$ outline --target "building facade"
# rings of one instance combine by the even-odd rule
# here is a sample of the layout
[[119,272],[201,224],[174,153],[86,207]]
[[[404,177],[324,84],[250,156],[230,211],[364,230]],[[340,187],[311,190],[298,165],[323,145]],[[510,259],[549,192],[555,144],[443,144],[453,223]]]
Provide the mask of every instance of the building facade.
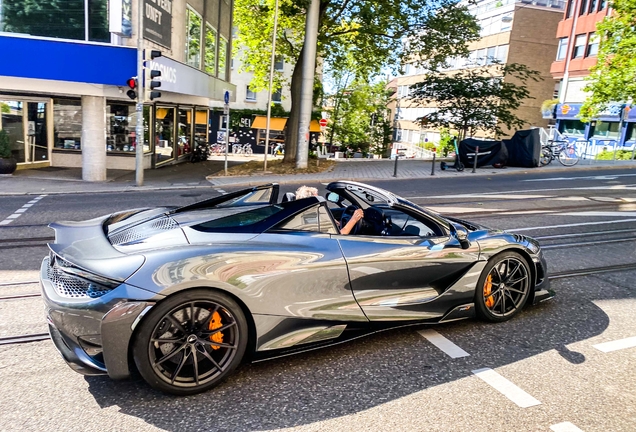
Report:
[[632,113],[630,106],[619,101],[612,104],[592,122],[584,123],[578,118],[579,110],[587,95],[584,90],[586,83],[585,79],[589,74],[589,69],[596,64],[600,41],[596,31],[596,25],[612,12],[606,0],[568,0],[567,6],[557,29],[556,36],[558,43],[558,49],[555,59],[552,63],[550,71],[558,86],[559,103],[551,114],[556,117],[556,126],[561,135],[571,141],[577,142],[577,152],[585,157],[593,157],[604,149],[625,148],[633,149],[636,142],[634,127],[636,123],[636,112]]
[[[520,63],[540,73],[542,81],[525,83],[530,93],[531,98],[524,100],[516,115],[525,121],[528,126],[547,126],[547,121],[542,117],[540,108],[542,101],[553,98],[554,82],[550,73],[551,62],[557,50],[557,40],[552,36],[561,18],[564,4],[561,0],[502,0],[481,0],[469,6],[470,12],[475,15],[481,27],[480,40],[469,45],[470,53],[468,58],[449,59],[448,72],[474,67],[486,66],[496,61],[503,64]],[[417,119],[435,110],[434,106],[415,105],[408,100],[410,86],[423,81],[424,70],[411,64],[405,64],[404,75],[397,77],[390,83],[395,89],[395,101],[391,107],[395,117],[394,147],[401,144],[420,144],[425,141],[439,142],[439,130],[417,124]],[[508,131],[511,136],[515,131]]]
[[0,0],[0,50],[7,61],[0,62],[0,127],[9,133],[13,155],[18,160],[18,169],[50,166],[81,167],[84,180],[105,181],[107,169],[134,169],[137,140],[135,134],[136,118],[135,101],[128,96],[127,81],[137,75],[137,24],[138,5],[142,4],[144,48],[158,50],[162,55],[145,63],[148,68],[161,71],[161,97],[144,103],[144,167],[153,168],[187,159],[195,141],[208,141],[214,124],[224,121],[212,108],[221,104],[226,91],[235,100],[235,86],[230,83],[231,26],[233,5],[232,0],[92,0],[88,2],[77,0],[65,2],[67,9],[60,10],[49,2],[41,2],[35,7],[25,0]]

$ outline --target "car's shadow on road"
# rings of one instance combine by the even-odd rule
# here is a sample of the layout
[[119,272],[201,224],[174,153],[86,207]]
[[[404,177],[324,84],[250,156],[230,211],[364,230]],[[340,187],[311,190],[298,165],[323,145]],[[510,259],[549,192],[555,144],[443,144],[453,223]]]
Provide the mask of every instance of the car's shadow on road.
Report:
[[494,368],[529,358],[547,351],[556,350],[567,361],[577,365],[586,361],[583,354],[569,350],[566,345],[599,335],[609,326],[609,317],[592,301],[608,299],[636,298],[636,293],[628,288],[610,285],[596,277],[563,280],[557,284],[558,296],[553,300],[525,310],[519,317],[502,324],[486,324],[474,320],[438,326],[437,330],[470,353],[469,357],[452,359],[427,342],[412,328],[388,331],[339,346],[262,363],[245,365],[220,386],[204,394],[181,398],[164,395],[153,390],[140,380],[116,382],[104,377],[87,377],[89,389],[101,407],[118,406],[121,412],[133,416],[162,429],[177,430],[249,431],[299,426],[357,413],[426,389],[470,376],[472,370],[484,367]]

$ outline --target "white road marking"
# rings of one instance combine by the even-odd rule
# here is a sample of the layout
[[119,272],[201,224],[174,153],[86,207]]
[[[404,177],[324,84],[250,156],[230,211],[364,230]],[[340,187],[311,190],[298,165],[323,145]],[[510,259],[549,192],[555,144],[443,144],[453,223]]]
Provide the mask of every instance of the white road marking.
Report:
[[590,199],[585,197],[571,196],[569,197],[556,197],[548,198],[548,200],[563,201],[589,201]]
[[437,332],[429,329],[430,330],[421,330],[417,332],[442,351],[448,355],[452,358],[457,358],[469,356],[469,354],[458,346]]
[[[570,188],[549,188],[535,189],[511,191],[505,197],[516,194],[522,194],[532,192],[548,192],[561,191],[584,190],[636,190],[636,184],[630,185],[599,186]],[[432,198],[441,199],[448,198],[446,199],[462,198],[485,197],[483,198],[492,197],[497,198],[498,195],[501,195],[501,192],[484,192],[486,193],[474,194],[441,195],[435,196],[420,196],[404,197],[411,200],[414,199],[425,199]]]
[[555,432],[583,432],[583,431],[570,422],[564,422],[550,426],[550,429]]
[[503,209],[481,208],[465,207],[436,206],[432,207],[426,207],[438,213],[465,213],[486,212],[503,212],[507,210]]
[[570,216],[588,216],[611,217],[622,217],[620,216],[629,217],[636,217],[636,212],[622,212],[618,211],[614,212],[606,211],[608,212],[598,211],[584,211],[582,212],[571,212],[559,213],[559,215]]
[[636,176],[636,174],[610,174],[612,175],[596,176],[590,176],[568,177],[557,177],[536,179],[522,180],[524,182],[531,182],[552,181],[562,181],[583,179],[602,180],[612,180],[621,177],[631,177]]
[[528,227],[522,228],[507,229],[506,231],[511,232],[538,230],[557,228],[573,227],[577,226],[600,225],[618,223],[632,222],[636,222],[636,219],[624,219],[622,220],[599,221],[593,222],[586,222],[570,224],[555,225],[549,226]]
[[19,217],[31,207],[36,203],[47,195],[42,195],[37,197],[30,201],[5,219],[0,222],[0,226],[9,224]]
[[215,189],[216,191],[222,194],[226,194],[227,192],[221,189]]
[[542,214],[557,213],[557,211],[555,210],[529,210],[525,211],[509,211],[505,213],[508,215],[514,215],[533,214]]
[[526,408],[540,404],[542,403],[502,376],[492,369],[488,368],[483,368],[472,371],[475,375],[501,393],[521,408]]
[[593,347],[605,353],[623,349],[636,347],[636,337],[632,337],[609,342],[593,345]]

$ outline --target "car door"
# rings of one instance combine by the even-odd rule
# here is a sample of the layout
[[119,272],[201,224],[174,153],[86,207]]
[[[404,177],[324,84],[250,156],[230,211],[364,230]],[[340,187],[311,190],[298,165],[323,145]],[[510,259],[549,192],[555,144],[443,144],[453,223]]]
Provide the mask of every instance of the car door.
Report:
[[[475,242],[465,249],[455,237],[449,233],[440,235],[441,227],[431,227],[435,222],[422,216],[406,212],[402,209],[392,208],[385,211],[392,217],[394,230],[386,236],[336,235],[348,266],[352,290],[358,303],[370,321],[431,319],[442,317],[457,301],[455,292],[449,292],[449,288],[470,270],[479,257],[479,245]],[[462,294],[472,297],[474,286]]]

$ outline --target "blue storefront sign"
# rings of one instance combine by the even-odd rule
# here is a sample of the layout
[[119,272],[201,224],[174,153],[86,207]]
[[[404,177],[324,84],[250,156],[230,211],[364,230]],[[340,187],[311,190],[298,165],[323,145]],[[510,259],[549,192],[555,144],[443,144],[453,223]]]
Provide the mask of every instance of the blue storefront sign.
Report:
[[565,103],[567,104],[558,104],[556,110],[556,119],[577,119],[580,112],[580,108],[582,104],[571,104]]
[[82,42],[60,41],[56,40],[2,35],[0,39],[0,51],[4,60],[0,62],[0,76],[7,76],[25,78],[66,81],[95,84],[123,86],[130,77],[136,76],[137,51],[133,48]]

